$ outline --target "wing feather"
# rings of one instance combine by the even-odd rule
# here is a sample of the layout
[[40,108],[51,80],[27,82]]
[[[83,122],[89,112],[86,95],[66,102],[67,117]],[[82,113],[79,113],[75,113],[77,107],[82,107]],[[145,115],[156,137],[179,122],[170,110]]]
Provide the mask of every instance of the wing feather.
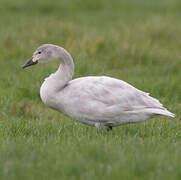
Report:
[[[123,116],[132,113],[132,114],[136,113],[141,112],[146,109],[155,109],[166,110],[158,100],[148,95],[149,94],[137,89],[124,81],[109,77],[103,76],[98,77],[90,76],[89,77],[85,77],[72,80],[65,90],[66,92],[72,92],[66,97],[69,97],[69,101],[71,101],[74,106],[73,109],[84,118],[90,119],[95,121],[98,119],[103,121],[110,120],[112,118]],[[74,88],[74,91],[71,90],[69,91],[68,88]],[[76,107],[74,107],[77,106],[77,110]]]

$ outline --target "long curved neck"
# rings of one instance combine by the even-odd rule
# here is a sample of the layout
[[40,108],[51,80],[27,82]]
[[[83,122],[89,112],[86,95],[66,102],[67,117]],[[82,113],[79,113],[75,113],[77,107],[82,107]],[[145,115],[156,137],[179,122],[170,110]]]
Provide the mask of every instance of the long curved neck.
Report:
[[71,80],[72,80],[72,77],[74,73],[74,65],[73,60],[70,54],[63,48],[59,47],[57,52],[56,57],[61,62],[57,71],[53,74],[52,78],[55,82],[54,81],[54,86],[55,90],[60,90],[64,87],[65,87],[67,83]]

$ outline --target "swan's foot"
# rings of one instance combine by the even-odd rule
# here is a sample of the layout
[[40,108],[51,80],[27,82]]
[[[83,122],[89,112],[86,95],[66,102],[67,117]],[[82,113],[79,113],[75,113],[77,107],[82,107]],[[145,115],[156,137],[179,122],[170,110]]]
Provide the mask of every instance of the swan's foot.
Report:
[[112,126],[108,126],[107,129],[107,131],[112,131]]

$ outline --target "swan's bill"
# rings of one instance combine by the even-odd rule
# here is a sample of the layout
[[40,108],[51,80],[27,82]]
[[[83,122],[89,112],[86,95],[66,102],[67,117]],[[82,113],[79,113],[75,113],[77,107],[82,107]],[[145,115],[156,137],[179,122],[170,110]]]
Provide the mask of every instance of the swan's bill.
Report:
[[38,63],[38,60],[34,61],[33,59],[35,58],[31,58],[27,63],[22,66],[23,69],[29,66],[34,65]]
[[39,55],[37,54],[33,56],[32,60],[33,62],[37,62],[39,58]]

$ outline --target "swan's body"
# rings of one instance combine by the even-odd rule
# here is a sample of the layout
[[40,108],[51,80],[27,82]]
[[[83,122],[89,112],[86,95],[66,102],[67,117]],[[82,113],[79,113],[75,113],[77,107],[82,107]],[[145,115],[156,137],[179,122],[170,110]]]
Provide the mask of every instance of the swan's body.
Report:
[[[114,78],[103,76],[94,76],[84,77],[72,80],[72,78],[74,71],[74,67],[73,60],[70,54],[64,49],[58,46],[46,44],[39,47],[35,52],[32,61],[34,65],[39,61],[54,59],[58,59],[61,61],[61,65],[55,73],[46,78],[41,87],[40,92],[41,98],[44,103],[48,106],[80,122],[100,128],[104,126],[110,127],[128,123],[139,122],[144,121],[156,115],[164,115],[174,117],[175,115],[170,112],[163,107],[157,99],[153,98],[146,93],[135,88],[129,84],[123,81]],[[29,64],[24,66],[25,67],[31,65],[29,60]]]

